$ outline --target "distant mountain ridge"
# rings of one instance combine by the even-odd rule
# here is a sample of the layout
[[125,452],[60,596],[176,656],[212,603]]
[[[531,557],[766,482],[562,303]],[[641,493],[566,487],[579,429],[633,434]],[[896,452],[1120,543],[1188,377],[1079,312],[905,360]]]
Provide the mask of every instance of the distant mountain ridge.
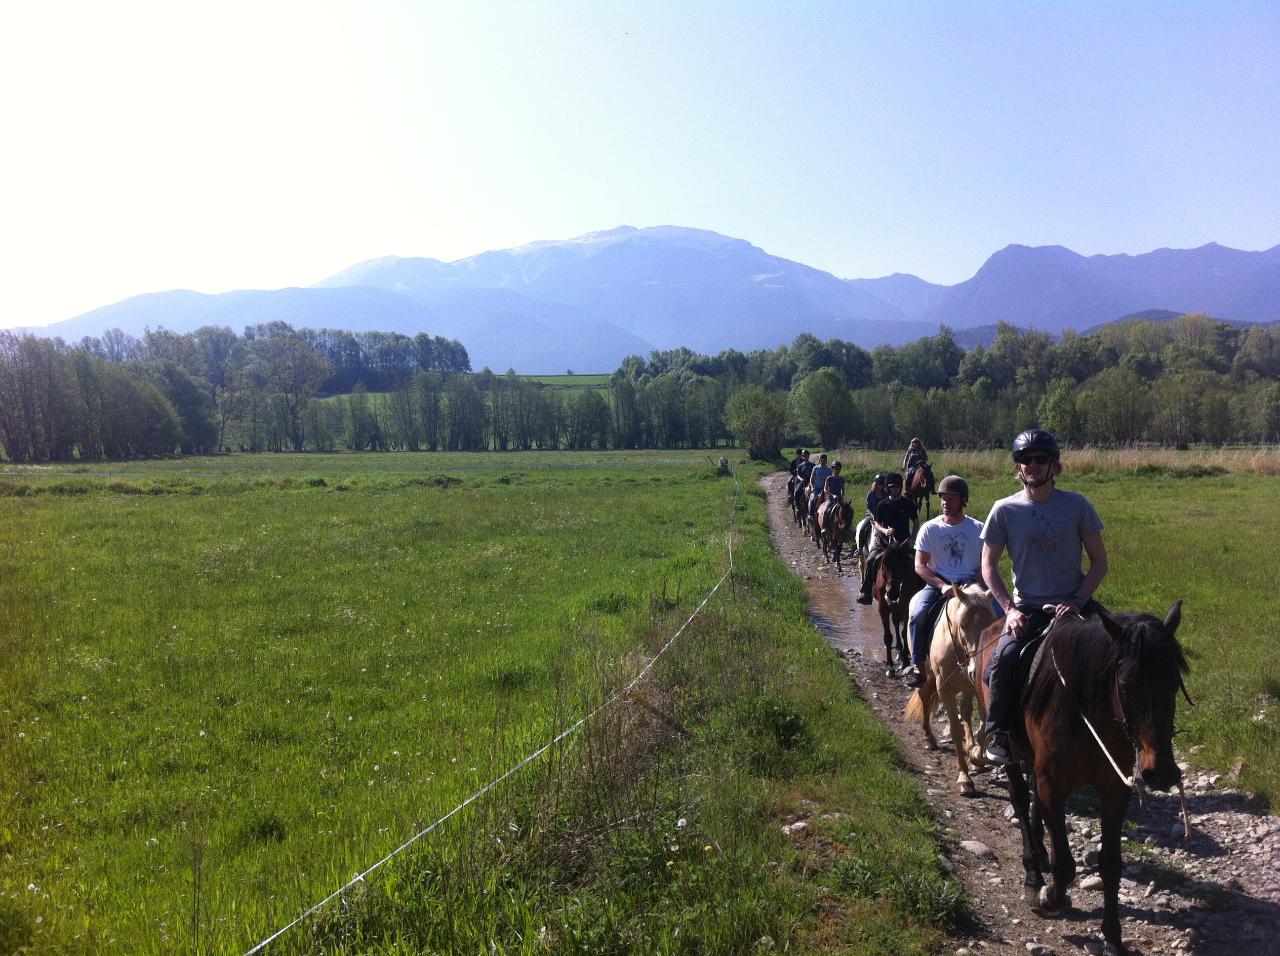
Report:
[[867,346],[905,344],[947,325],[981,340],[998,321],[1053,332],[1087,329],[1143,310],[1198,311],[1245,323],[1280,320],[1280,245],[1264,252],[1244,252],[1213,244],[1192,250],[1163,249],[1137,256],[1082,256],[1062,247],[1009,246],[991,256],[971,279],[949,288],[905,274],[850,280],[767,253],[747,241],[704,230],[673,226],[620,227],[563,240],[540,241],[448,262],[425,258],[384,257],[361,262],[306,289],[232,292],[216,295],[179,291],[138,296],[32,332],[75,339],[116,327],[137,336],[148,326],[186,332],[205,324],[243,326],[280,319],[296,326],[434,334],[461,340],[474,365],[532,373],[613,369],[627,355],[683,346],[707,353],[777,347],[803,332]]

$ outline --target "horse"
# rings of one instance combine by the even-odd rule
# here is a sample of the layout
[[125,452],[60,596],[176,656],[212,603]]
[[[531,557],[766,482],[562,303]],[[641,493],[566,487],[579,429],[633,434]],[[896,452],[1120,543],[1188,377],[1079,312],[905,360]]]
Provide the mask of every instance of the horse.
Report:
[[881,554],[872,593],[881,618],[886,655],[886,676],[895,677],[894,655],[896,650],[899,665],[905,667],[911,663],[906,642],[908,607],[911,597],[924,585],[914,568],[914,547],[911,539],[899,540],[891,537]]
[[[930,719],[940,698],[947,716],[958,765],[957,783],[963,796],[974,796],[976,790],[969,772],[969,762],[978,768],[985,764],[982,749],[976,746],[972,723],[975,688],[968,671],[968,664],[978,647],[981,634],[995,619],[991,593],[977,583],[956,587],[954,598],[947,599],[933,628],[924,684],[915,690],[908,703],[904,717],[908,722],[919,721],[924,733],[926,750],[934,750],[937,746]],[[979,718],[985,720],[985,712],[980,707]]]
[[806,491],[806,484],[801,480],[797,479],[794,489],[791,491],[790,500],[796,524],[804,530],[808,517],[808,499]]
[[856,527],[854,535],[854,543],[857,569],[860,577],[865,576],[872,531],[872,524],[869,514],[861,520]]
[[922,501],[926,514],[926,520],[931,517],[931,497],[935,492],[935,481],[931,466],[927,461],[917,466],[911,477],[909,487],[905,489],[905,496],[915,503],[918,511]]
[[[1057,916],[1071,905],[1067,892],[1076,872],[1068,842],[1064,806],[1069,795],[1081,786],[1092,785],[1099,796],[1102,838],[1099,865],[1104,894],[1103,937],[1117,953],[1128,953],[1122,941],[1117,897],[1121,871],[1121,832],[1131,790],[1141,785],[1162,791],[1181,786],[1181,772],[1175,760],[1172,744],[1178,691],[1188,698],[1184,682],[1189,666],[1176,636],[1183,602],[1176,601],[1163,620],[1149,614],[1129,613],[1058,617],[1048,629],[1029,683],[1026,709],[1010,736],[1015,758],[1007,765],[1009,797],[1023,837],[1024,899],[1040,915]],[[981,674],[1003,622],[997,622],[982,635],[983,645],[974,661]],[[1051,836],[1051,883],[1046,887],[1042,873],[1044,854],[1042,839],[1045,827]],[[977,681],[983,707],[988,699],[985,681]]]
[[818,523],[820,530],[822,550],[825,558],[830,562],[834,551],[834,560],[838,575],[843,573],[841,558],[844,541],[847,536],[851,509],[841,496],[835,495],[820,507],[818,513]]

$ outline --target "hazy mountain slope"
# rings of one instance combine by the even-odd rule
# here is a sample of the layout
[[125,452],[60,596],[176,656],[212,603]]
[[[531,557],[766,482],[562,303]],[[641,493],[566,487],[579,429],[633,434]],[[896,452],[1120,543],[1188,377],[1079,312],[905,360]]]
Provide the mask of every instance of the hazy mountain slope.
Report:
[[918,319],[940,303],[950,287],[931,283],[910,274],[896,273],[889,276],[872,279],[857,279],[847,280],[850,285],[874,296],[895,307],[908,319]]

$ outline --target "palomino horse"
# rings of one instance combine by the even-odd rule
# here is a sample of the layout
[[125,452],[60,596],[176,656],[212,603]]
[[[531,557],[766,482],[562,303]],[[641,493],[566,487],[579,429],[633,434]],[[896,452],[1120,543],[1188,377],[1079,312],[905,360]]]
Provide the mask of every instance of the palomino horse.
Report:
[[897,674],[894,663],[895,651],[899,666],[907,666],[910,662],[906,641],[908,606],[912,596],[924,585],[914,568],[914,549],[911,539],[901,540],[891,538],[882,553],[872,590],[882,623],[886,655],[886,674],[891,677]]
[[[1118,907],[1118,889],[1121,871],[1121,831],[1132,788],[1142,784],[1163,792],[1182,783],[1172,748],[1177,696],[1189,667],[1176,636],[1182,601],[1174,604],[1163,621],[1153,615],[1133,613],[1059,617],[1048,629],[1030,683],[1026,710],[1010,737],[1016,760],[1008,765],[1009,796],[1023,837],[1024,899],[1041,915],[1058,915],[1070,905],[1067,891],[1076,873],[1068,842],[1064,808],[1067,797],[1081,786],[1092,785],[1099,796],[1102,835],[1099,867],[1104,893],[1103,937],[1116,952],[1124,954]],[[1052,882],[1046,887],[1041,871],[1043,826],[1051,835]],[[999,621],[985,632],[976,663],[981,674],[1001,625]],[[986,682],[978,681],[980,694],[986,702]]]
[[821,543],[824,556],[828,561],[834,560],[838,575],[843,573],[841,558],[844,542],[848,532],[851,507],[837,494],[819,507],[817,523],[820,529]]
[[[919,721],[925,736],[925,749],[932,750],[938,746],[930,722],[939,698],[947,716],[958,765],[957,783],[963,795],[971,796],[977,793],[968,769],[970,760],[979,768],[986,762],[975,742],[972,719],[975,690],[967,665],[978,647],[981,634],[995,619],[991,593],[976,583],[957,587],[954,597],[946,600],[933,630],[924,684],[915,691],[909,701],[904,717],[908,722]],[[979,719],[985,719],[985,714],[980,708]]]
[[931,497],[935,492],[935,482],[931,467],[927,462],[919,465],[912,474],[910,485],[903,493],[916,504],[918,513],[922,501],[926,514],[926,520],[931,517]]

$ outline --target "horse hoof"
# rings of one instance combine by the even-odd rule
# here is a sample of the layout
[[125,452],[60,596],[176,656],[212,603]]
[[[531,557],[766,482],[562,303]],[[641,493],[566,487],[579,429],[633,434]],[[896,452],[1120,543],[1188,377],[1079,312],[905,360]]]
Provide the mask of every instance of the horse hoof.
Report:
[[975,786],[971,780],[966,780],[960,783],[960,791],[963,796],[972,797],[977,795],[977,791]]
[[1051,917],[1059,915],[1066,911],[1070,906],[1070,898],[1066,893],[1062,894],[1060,900],[1056,903],[1052,902],[1053,888],[1049,886],[1041,887],[1037,909],[1038,914],[1047,917]]
[[1025,903],[1034,909],[1039,909],[1040,903],[1040,893],[1041,887],[1024,886],[1023,891],[1023,898]]
[[937,750],[937,743],[933,740],[926,738],[922,746],[925,751],[933,751]]

